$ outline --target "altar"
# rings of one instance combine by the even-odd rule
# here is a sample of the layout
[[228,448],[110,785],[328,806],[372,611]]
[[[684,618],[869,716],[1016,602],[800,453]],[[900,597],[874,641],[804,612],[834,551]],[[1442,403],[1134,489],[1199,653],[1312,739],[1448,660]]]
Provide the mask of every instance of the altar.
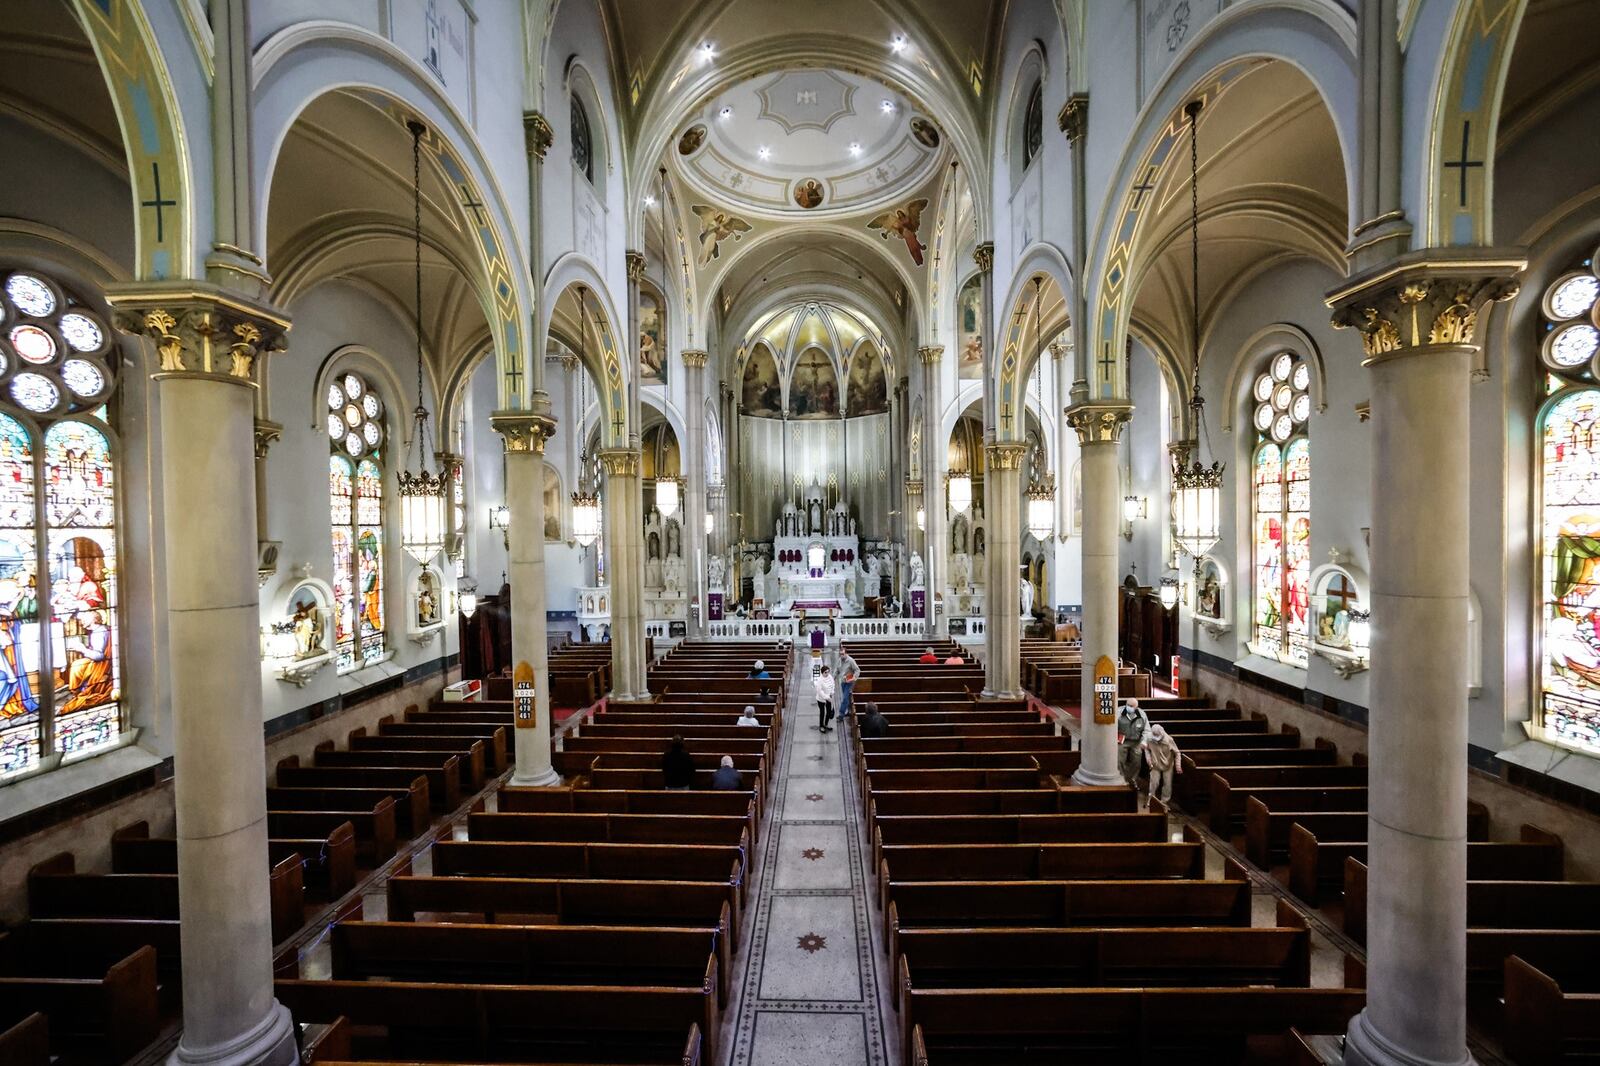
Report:
[[825,617],[833,614],[860,615],[864,596],[881,594],[880,560],[863,557],[856,522],[842,497],[829,507],[823,487],[814,481],[798,504],[788,501],[775,525],[771,569],[760,580],[767,607],[776,615],[788,614],[809,617]]

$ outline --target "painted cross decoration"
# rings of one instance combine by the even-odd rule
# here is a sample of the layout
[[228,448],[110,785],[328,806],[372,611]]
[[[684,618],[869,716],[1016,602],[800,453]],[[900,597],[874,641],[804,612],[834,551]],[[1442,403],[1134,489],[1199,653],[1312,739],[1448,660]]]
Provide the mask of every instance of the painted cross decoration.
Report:
[[140,203],[142,207],[154,208],[156,213],[157,243],[164,243],[164,208],[170,206],[176,207],[177,201],[172,199],[163,199],[161,191],[161,181],[158,162],[152,160],[153,192],[153,198]]
[[1459,203],[1461,207],[1467,207],[1467,181],[1469,170],[1473,168],[1482,168],[1485,163],[1481,160],[1471,160],[1469,150],[1471,120],[1464,120],[1462,125],[1461,148],[1460,158],[1444,162],[1443,166],[1447,169],[1457,169],[1459,174]]

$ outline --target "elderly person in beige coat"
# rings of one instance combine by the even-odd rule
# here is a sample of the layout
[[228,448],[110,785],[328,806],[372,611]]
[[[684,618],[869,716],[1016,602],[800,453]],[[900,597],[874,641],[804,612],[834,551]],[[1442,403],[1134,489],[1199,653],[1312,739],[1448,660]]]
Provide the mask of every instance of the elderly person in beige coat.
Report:
[[1149,797],[1154,798],[1159,797],[1163,803],[1170,804],[1174,773],[1181,773],[1181,753],[1175,741],[1161,724],[1152,724],[1140,746],[1149,769]]

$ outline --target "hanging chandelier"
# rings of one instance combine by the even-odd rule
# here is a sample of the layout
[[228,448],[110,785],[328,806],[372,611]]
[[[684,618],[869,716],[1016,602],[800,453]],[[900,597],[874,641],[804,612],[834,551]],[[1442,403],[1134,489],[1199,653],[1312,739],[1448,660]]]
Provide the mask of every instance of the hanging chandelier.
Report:
[[[420,142],[426,128],[417,120],[406,123],[413,139],[414,277],[414,323],[416,358],[417,405],[413,413],[413,426],[406,464],[396,475],[402,507],[402,546],[424,569],[443,548],[445,533],[445,497],[448,486],[444,469],[435,475],[428,467],[428,456],[433,451],[428,412],[423,399],[423,358],[420,166]],[[418,458],[415,470],[410,466],[413,451]]]
[[[572,493],[573,515],[573,538],[581,547],[587,548],[598,540],[603,530],[599,495],[587,489],[589,470],[589,456],[586,442],[579,456],[579,491]],[[586,384],[587,370],[580,358],[576,368],[580,392],[578,421],[581,428],[587,413]],[[577,291],[580,307],[580,347],[586,354],[587,340],[587,315],[586,290],[580,286]],[[587,441],[586,432],[583,439]]]
[[[1224,467],[1219,461],[1205,466],[1199,456],[1200,439],[1196,439],[1196,452],[1190,463],[1175,465],[1173,484],[1173,515],[1177,544],[1194,559],[1198,568],[1201,558],[1215,546],[1220,538],[1221,495]],[[1191,282],[1192,408],[1194,422],[1209,451],[1200,375],[1200,337],[1197,126],[1202,103],[1195,99],[1184,108],[1189,120],[1191,149]]]
[[656,507],[664,519],[670,519],[678,511],[680,504],[680,493],[681,479],[670,475],[657,477],[655,485],[655,497]]
[[[1043,460],[1045,451],[1040,447],[1041,469],[1035,470],[1026,493],[1026,528],[1033,537],[1042,543],[1050,537],[1054,527],[1055,493],[1055,482]],[[1043,406],[1042,375],[1043,352],[1041,314],[1043,277],[1034,277],[1035,344],[1038,348],[1035,361],[1035,388],[1042,410]],[[1024,426],[1026,426],[1026,404],[1024,403]]]
[[957,514],[967,513],[972,505],[972,480],[969,473],[961,471],[948,473],[947,480],[948,503],[951,511]]

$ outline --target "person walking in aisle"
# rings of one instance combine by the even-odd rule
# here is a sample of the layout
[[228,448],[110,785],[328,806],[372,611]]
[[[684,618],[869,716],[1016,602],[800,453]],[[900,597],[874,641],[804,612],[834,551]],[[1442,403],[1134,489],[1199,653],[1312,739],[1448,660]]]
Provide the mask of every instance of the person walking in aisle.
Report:
[[1170,807],[1174,773],[1181,773],[1181,753],[1175,741],[1160,723],[1151,724],[1149,733],[1141,745],[1149,770],[1148,792],[1151,800],[1158,798]]
[[1141,746],[1150,728],[1149,716],[1140,708],[1138,699],[1128,698],[1119,709],[1117,720],[1119,751],[1119,769],[1125,781],[1136,789],[1140,766]]
[[819,715],[819,732],[823,733],[832,732],[830,723],[834,715],[833,702],[835,691],[835,683],[828,667],[824,665],[814,682],[814,689]]
[[838,716],[841,720],[850,717],[852,706],[852,690],[860,675],[860,669],[858,663],[841,644],[838,675],[840,692],[840,704]]

